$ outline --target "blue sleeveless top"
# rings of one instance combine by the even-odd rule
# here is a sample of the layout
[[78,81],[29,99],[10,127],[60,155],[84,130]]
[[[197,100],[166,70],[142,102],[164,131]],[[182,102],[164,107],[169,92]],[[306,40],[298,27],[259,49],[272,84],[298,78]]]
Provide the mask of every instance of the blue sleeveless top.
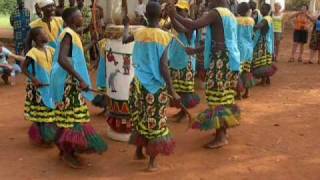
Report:
[[[52,94],[53,102],[56,104],[62,101],[63,99],[65,84],[68,74],[60,65],[58,62],[59,55],[60,53],[60,49],[61,43],[66,34],[67,34],[71,35],[72,39],[72,56],[71,58],[72,62],[71,62],[74,69],[83,79],[90,88],[91,86],[91,82],[88,71],[83,48],[82,43],[80,37],[76,32],[71,29],[67,27],[63,31],[60,35],[57,42],[57,48],[55,52],[51,77],[50,89]],[[88,101],[92,101],[94,97],[93,93],[91,92],[82,92],[82,94]]]
[[[224,29],[224,37],[226,46],[228,51],[229,61],[229,67],[231,71],[240,71],[240,53],[238,48],[237,37],[237,21],[235,17],[228,8],[216,8],[219,14],[222,19],[222,21]],[[214,51],[214,44],[213,39],[215,39],[211,36],[214,36],[213,32],[213,28],[210,24],[207,28],[207,30],[205,42],[204,63],[205,69],[208,69],[210,65]]]
[[[184,48],[178,43],[176,39],[173,39],[169,47],[169,62],[170,68],[177,69],[175,70],[180,70],[185,68],[187,67],[189,62],[189,58],[191,58],[193,70],[195,70],[195,58],[193,57],[191,57],[186,53]],[[179,33],[178,38],[185,46],[195,48],[196,40],[196,31],[193,31],[190,43],[189,42],[185,34],[186,33]]]
[[238,30],[237,28],[238,36],[238,46],[240,53],[240,59],[241,63],[246,62],[251,62],[253,58],[253,28],[255,23],[252,17],[239,17],[237,18],[238,26]]
[[149,92],[154,94],[160,89],[165,87],[166,85],[160,70],[160,62],[163,55],[167,47],[171,41],[172,37],[169,33],[162,30],[158,28],[152,28],[144,27],[134,32],[135,45],[134,46],[132,58],[135,65],[135,76],[141,83]]

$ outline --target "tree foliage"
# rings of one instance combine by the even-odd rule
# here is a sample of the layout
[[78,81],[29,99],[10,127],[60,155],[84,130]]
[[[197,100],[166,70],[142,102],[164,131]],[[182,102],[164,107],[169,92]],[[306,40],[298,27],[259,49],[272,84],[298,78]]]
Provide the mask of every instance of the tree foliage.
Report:
[[16,5],[16,0],[0,0],[0,14],[9,14],[15,9]]
[[308,5],[309,7],[310,1],[311,0],[290,0],[292,1],[288,1],[291,3],[287,3],[286,8],[286,9],[291,10],[300,10],[303,5]]

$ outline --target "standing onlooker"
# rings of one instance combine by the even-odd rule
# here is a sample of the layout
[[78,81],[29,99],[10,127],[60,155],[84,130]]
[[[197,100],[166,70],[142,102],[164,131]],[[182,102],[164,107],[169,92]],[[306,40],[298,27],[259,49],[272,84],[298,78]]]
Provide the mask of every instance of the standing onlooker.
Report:
[[60,16],[61,17],[63,13],[65,6],[64,0],[59,0],[58,2],[58,6],[56,8],[55,12],[55,16]]
[[13,28],[14,32],[14,33],[15,48],[16,54],[20,55],[23,54],[25,46],[24,45],[24,40],[29,30],[30,17],[30,13],[29,10],[24,7],[24,1],[22,0],[17,0],[17,4],[18,6],[15,11],[11,14],[10,19],[10,23]]
[[145,20],[145,18],[146,6],[143,1],[144,0],[139,0],[138,3],[138,4],[135,10],[136,18],[137,23],[142,24],[144,24]]
[[282,8],[280,3],[275,3],[274,6],[275,11],[274,12],[272,17],[273,19],[274,34],[275,44],[275,50],[274,61],[277,62],[279,54],[280,43],[282,39],[283,25],[283,14],[281,10]]
[[69,7],[75,7],[76,1],[77,0],[69,0]]
[[42,12],[37,2],[34,6],[35,10],[36,13],[34,14],[32,14],[31,18],[31,22],[39,18],[42,18],[43,16]]
[[315,21],[311,37],[310,44],[310,48],[311,50],[309,62],[313,62],[312,61],[314,58],[316,52],[318,51],[318,64],[320,64],[320,14],[317,19]]
[[[299,47],[299,51],[298,62],[303,62],[302,57],[304,50],[304,45],[307,43],[308,39],[308,30],[310,23],[311,21],[312,23],[312,19],[308,14],[308,7],[307,5],[303,5],[300,12],[297,13],[290,17],[290,20],[295,18],[294,22],[294,43],[292,49],[292,53],[289,62],[293,62],[295,61],[294,57],[297,50]],[[310,63],[312,62],[307,62]]]

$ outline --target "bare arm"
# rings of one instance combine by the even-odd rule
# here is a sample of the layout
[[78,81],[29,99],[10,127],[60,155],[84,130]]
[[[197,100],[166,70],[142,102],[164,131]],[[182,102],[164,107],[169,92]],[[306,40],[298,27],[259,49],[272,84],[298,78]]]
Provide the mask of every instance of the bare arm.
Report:
[[127,44],[134,41],[134,36],[130,34],[129,33],[129,19],[127,16],[126,19],[125,17],[123,21],[124,25],[124,30],[122,42],[123,44]]
[[[58,62],[62,68],[68,72],[68,74],[69,74],[74,77],[81,83],[85,84],[83,79],[82,78],[74,69],[71,64],[68,56],[70,51],[72,40],[71,36],[68,34],[66,34],[61,43],[61,46],[59,55]],[[88,89],[88,86],[87,87]]]
[[29,30],[29,33],[28,31],[27,36],[25,40],[25,53],[26,55],[28,51],[32,48],[32,44],[31,33],[30,34],[31,30]]
[[182,33],[190,32],[190,30],[188,29],[179,22],[174,18],[171,22],[171,23],[173,27],[177,32]]
[[22,56],[14,54],[10,54],[9,57],[10,58],[12,58],[16,60],[21,61],[21,62],[25,60],[26,58]]
[[254,30],[259,30],[266,26],[268,26],[268,22],[266,20],[262,20],[261,22],[255,25]]
[[204,50],[205,46],[203,45],[200,46],[195,48],[190,48],[188,47],[185,49],[188,55],[194,55],[192,54],[202,53]]
[[183,18],[183,17],[179,15],[174,12],[176,10],[171,10],[171,7],[170,9],[170,13],[167,14],[169,14],[172,21],[176,21],[175,20],[179,22],[190,31],[193,30],[202,28],[210,24],[212,24],[217,21],[217,17],[219,16],[217,12],[213,10],[208,13],[204,15],[200,18],[196,20],[192,20],[188,18]]
[[163,77],[167,85],[168,90],[169,94],[173,94],[174,91],[171,78],[170,75],[168,63],[168,48],[166,48],[164,53],[163,54],[161,58],[160,65],[160,70]]
[[39,80],[32,74],[29,73],[28,68],[31,63],[33,63],[33,60],[31,58],[27,57],[25,61],[23,62],[22,67],[22,71],[32,82],[36,87],[40,87],[43,86]]

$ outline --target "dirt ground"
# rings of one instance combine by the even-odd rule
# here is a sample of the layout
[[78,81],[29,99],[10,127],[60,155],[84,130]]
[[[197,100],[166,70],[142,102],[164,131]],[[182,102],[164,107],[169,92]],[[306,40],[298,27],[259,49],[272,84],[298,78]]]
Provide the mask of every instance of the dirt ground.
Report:
[[[288,64],[287,61],[289,57],[291,45],[291,32],[283,42],[280,62],[276,65],[280,68],[269,87],[255,87],[250,98],[239,103],[243,112],[240,126],[230,131],[230,145],[218,150],[206,150],[201,147],[213,136],[208,132],[200,132],[193,130],[186,131],[186,122],[181,124],[169,123],[170,127],[175,136],[177,143],[175,154],[169,157],[159,157],[160,172],[151,173],[143,172],[147,162],[139,162],[133,160],[134,147],[108,139],[106,135],[106,123],[105,118],[96,116],[100,110],[91,107],[92,123],[108,142],[110,148],[103,156],[95,155],[84,155],[84,160],[88,162],[88,167],[81,170],[70,169],[59,160],[57,148],[44,149],[31,145],[28,140],[27,133],[30,123],[25,121],[23,117],[24,89],[24,78],[19,75],[16,87],[0,86],[0,175],[1,179],[82,179],[108,179],[112,180],[133,179],[143,180],[152,179],[194,180],[235,179],[284,180],[320,179],[320,140],[319,135],[320,123],[319,119],[320,113],[320,86],[319,65]],[[205,101],[201,105],[192,111],[194,115],[206,108]]]

